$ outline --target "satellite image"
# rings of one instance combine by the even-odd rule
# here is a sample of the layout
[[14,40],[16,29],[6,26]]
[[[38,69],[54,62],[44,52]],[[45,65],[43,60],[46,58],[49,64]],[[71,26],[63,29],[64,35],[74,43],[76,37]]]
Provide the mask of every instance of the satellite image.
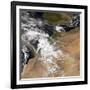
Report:
[[71,12],[61,11],[57,12],[51,11],[43,11],[24,9],[20,9],[20,62],[20,77],[21,79],[38,78],[57,77],[77,76],[80,76],[80,13],[78,12]]

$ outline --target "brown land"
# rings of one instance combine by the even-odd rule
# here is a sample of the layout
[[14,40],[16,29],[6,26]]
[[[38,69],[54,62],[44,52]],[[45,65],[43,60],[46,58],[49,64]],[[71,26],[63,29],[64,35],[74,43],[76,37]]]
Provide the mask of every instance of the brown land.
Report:
[[64,62],[64,76],[78,76],[80,73],[80,33],[77,32],[77,33],[69,35],[65,37],[61,40],[62,42],[60,43],[63,43],[61,47],[63,48],[64,52],[68,53],[69,56],[66,56],[66,60]]
[[38,58],[36,57],[30,60],[28,64],[26,65],[25,66],[21,76],[23,78],[34,78],[49,77],[54,77],[69,76],[79,76],[80,74],[80,33],[78,32],[74,32],[76,33],[70,33],[64,36],[60,37],[57,38],[57,44],[59,47],[63,52],[65,56],[64,60],[61,60],[59,56],[58,59],[56,61],[57,65],[60,66],[60,70],[58,70],[53,74],[48,75],[50,74],[48,74],[47,69],[48,65],[36,59]]

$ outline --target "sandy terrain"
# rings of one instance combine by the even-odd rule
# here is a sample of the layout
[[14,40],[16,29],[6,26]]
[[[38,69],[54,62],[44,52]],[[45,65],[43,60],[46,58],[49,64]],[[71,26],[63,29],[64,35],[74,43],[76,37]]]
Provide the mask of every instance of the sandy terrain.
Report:
[[78,32],[74,34],[70,34],[65,36],[61,38],[59,38],[61,39],[57,41],[57,44],[63,52],[65,56],[64,59],[60,59],[59,55],[57,61],[56,59],[56,63],[59,67],[60,65],[60,69],[58,69],[55,73],[51,74],[48,74],[47,70],[48,64],[46,64],[36,59],[38,58],[36,57],[30,60],[28,64],[27,65],[26,64],[22,73],[22,76],[20,77],[25,78],[34,78],[49,77],[54,77],[69,76],[76,76],[80,75],[80,35],[79,35],[80,33]]

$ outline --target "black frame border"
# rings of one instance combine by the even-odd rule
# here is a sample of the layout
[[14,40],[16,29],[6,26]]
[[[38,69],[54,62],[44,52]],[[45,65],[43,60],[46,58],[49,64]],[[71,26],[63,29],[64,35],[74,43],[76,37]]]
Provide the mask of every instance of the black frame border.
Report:
[[[10,43],[10,47],[11,63],[11,87],[12,89],[19,88],[31,88],[35,87],[33,88],[40,87],[48,87],[53,86],[51,87],[56,86],[61,86],[72,85],[76,85],[87,84],[88,82],[88,67],[87,69],[88,65],[88,59],[87,61],[88,57],[87,59],[88,55],[88,49],[87,51],[88,47],[88,43],[87,40],[88,42],[88,37],[87,32],[88,34],[88,27],[87,29],[88,25],[88,20],[87,22],[88,18],[88,6],[81,5],[77,5],[61,4],[45,3],[30,2],[26,2],[12,1],[11,4],[11,36],[10,40],[11,39]],[[85,68],[84,69],[85,73],[84,71],[84,81],[80,81],[64,82],[49,83],[35,84],[29,84],[17,85],[16,82],[16,77],[17,79],[16,74],[16,7],[17,5],[22,6],[36,6],[43,7],[41,6],[46,7],[50,7],[61,8],[59,7],[64,8],[71,8],[80,9],[84,9],[85,11],[84,15],[85,21],[84,26],[85,24],[84,32],[85,33],[84,36],[85,34],[84,42],[85,40],[84,45],[85,43],[84,51],[85,49],[84,56],[85,56],[84,61]]]

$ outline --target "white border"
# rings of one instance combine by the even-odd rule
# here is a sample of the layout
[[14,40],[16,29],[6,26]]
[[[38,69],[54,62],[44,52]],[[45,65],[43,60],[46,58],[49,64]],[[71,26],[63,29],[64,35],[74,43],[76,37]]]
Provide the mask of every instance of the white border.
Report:
[[[17,75],[16,74],[17,79],[16,77],[16,83],[17,85],[28,84],[44,83],[48,83],[59,82],[64,82],[79,81],[84,81],[84,9],[78,9],[64,8],[58,8],[44,7],[40,7],[26,6],[17,6],[16,9],[16,22],[17,20],[16,25],[16,36],[17,34],[16,38],[17,42],[16,40],[17,43],[16,48],[17,50],[16,49],[17,53],[16,51],[17,55],[16,63],[17,61],[16,65],[17,63],[16,67],[16,71]],[[19,20],[20,20],[19,17],[20,15],[19,10],[22,9],[26,9],[39,10],[43,10],[58,11],[70,11],[77,12],[81,12],[80,19],[80,76],[75,76],[65,77],[51,78],[45,78],[41,79],[41,78],[30,79],[20,80],[19,73],[19,69],[20,71],[19,66],[19,44],[20,46],[19,42],[20,44],[19,39],[20,28],[19,25],[20,27],[19,23],[20,25]]]

